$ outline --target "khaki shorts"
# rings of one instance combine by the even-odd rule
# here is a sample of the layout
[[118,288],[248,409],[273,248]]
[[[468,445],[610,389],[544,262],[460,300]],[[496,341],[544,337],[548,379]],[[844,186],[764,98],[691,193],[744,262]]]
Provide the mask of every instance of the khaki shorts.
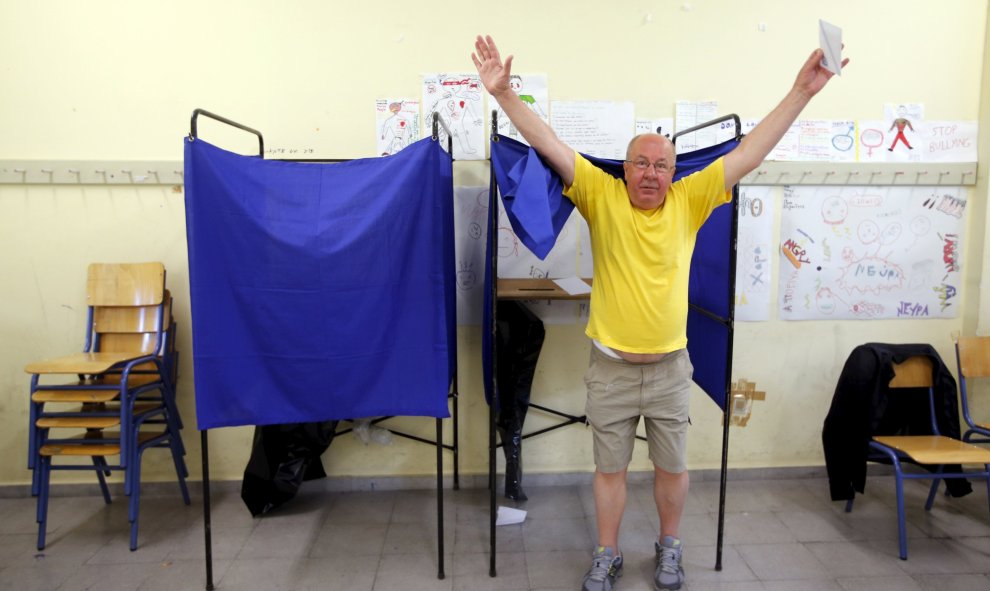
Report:
[[636,364],[613,358],[592,346],[590,363],[585,378],[587,389],[586,415],[594,434],[594,448],[595,464],[601,473],[614,473],[625,469],[631,460],[636,431],[640,416],[644,418],[649,448],[649,457],[656,466],[668,472],[679,473],[686,470],[686,439],[689,417],[690,385],[693,369],[687,350],[683,349],[669,353],[656,363]]

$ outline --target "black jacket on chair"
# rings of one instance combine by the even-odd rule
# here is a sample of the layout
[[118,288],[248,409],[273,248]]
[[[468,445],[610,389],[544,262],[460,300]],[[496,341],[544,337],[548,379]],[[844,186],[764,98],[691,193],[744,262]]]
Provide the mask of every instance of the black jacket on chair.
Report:
[[[831,406],[824,422],[822,437],[831,496],[832,500],[847,500],[864,491],[870,438],[876,435],[932,435],[927,389],[900,389],[892,395],[888,384],[894,375],[892,363],[900,363],[913,356],[924,355],[931,359],[934,367],[933,386],[938,429],[942,435],[959,438],[960,430],[955,380],[933,347],[926,344],[896,344],[869,343],[856,347],[850,354],[839,377]],[[946,479],[950,495],[958,497],[973,491],[965,478]],[[946,466],[946,471],[961,472],[961,466]]]

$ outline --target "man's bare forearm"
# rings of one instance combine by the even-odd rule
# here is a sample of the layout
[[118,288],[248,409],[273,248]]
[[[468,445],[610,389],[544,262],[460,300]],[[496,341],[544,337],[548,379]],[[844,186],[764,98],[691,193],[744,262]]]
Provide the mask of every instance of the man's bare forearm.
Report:
[[574,152],[570,147],[563,143],[551,128],[510,89],[493,96],[506,115],[523,137],[563,180],[565,184],[569,185],[573,182],[574,172]]

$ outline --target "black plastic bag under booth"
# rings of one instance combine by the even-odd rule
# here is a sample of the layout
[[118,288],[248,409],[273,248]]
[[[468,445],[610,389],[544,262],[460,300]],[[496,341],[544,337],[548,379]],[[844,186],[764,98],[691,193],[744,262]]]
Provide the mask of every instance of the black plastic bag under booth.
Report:
[[338,421],[318,422],[256,426],[252,453],[245,470],[242,483],[241,496],[253,516],[267,514],[293,498],[304,481],[326,477],[320,456],[330,447]]
[[498,337],[496,353],[497,359],[497,412],[496,425],[500,438],[506,462],[505,495],[509,499],[522,501],[528,498],[522,488],[522,433],[524,421],[530,404],[531,387],[545,336],[544,323],[521,302],[503,299],[497,303],[497,321]]

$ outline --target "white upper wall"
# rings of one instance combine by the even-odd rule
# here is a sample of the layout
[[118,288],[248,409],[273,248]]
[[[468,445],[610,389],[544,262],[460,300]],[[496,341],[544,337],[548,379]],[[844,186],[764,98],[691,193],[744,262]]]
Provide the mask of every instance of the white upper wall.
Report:
[[548,73],[551,98],[632,100],[644,116],[672,116],[674,100],[717,99],[722,111],[761,118],[783,96],[799,66],[816,44],[819,17],[841,26],[852,63],[848,71],[809,106],[807,117],[881,119],[883,102],[923,102],[931,119],[975,119],[978,111],[986,0],[940,3],[901,0],[806,2],[701,0],[669,2],[518,1],[427,4],[386,0],[379,2],[196,2],[54,1],[7,3],[0,13],[0,61],[4,92],[0,120],[0,159],[181,159],[180,137],[187,132],[190,112],[199,106],[262,130],[271,146],[303,144],[318,149],[317,157],[373,156],[374,99],[387,96],[419,96],[421,73],[474,71],[469,58],[476,33],[491,33],[506,52],[516,54],[516,71]]
[[[806,2],[702,0],[617,2],[510,1],[428,5],[406,2],[160,2],[51,0],[44,2],[6,2],[0,10],[0,159],[179,160],[192,109],[200,106],[262,130],[269,146],[313,146],[313,157],[357,157],[374,155],[374,99],[389,96],[419,96],[421,73],[470,71],[474,34],[490,32],[506,52],[516,54],[516,71],[548,74],[551,98],[634,100],[639,115],[672,116],[675,100],[717,99],[721,112],[761,118],[783,96],[808,53],[816,46],[819,17],[841,26],[852,65],[805,110],[806,117],[879,119],[885,102],[922,102],[931,119],[987,119],[988,92],[981,91],[988,1],[927,2],[898,0]],[[27,361],[78,351],[82,344],[85,267],[91,261],[163,260],[176,304],[182,358],[180,388],[190,458],[196,458],[183,199],[180,187],[0,185],[0,372],[0,445],[12,460],[0,464],[0,484],[26,483]],[[951,365],[951,332],[974,331],[983,263],[987,156],[983,150],[977,194],[970,198],[964,259],[963,317],[950,320],[738,323],[733,377],[746,377],[767,393],[746,429],[734,430],[730,460],[735,467],[821,464],[820,429],[839,370],[851,347],[866,341],[932,342]],[[534,390],[543,402],[581,413],[588,346],[580,326],[550,327]],[[479,328],[459,329],[462,471],[483,474],[487,456],[487,411],[481,399]],[[342,437],[324,458],[331,474],[430,474],[433,470],[434,452],[418,444],[398,440],[386,451]],[[590,434],[579,427],[527,442],[527,471],[591,470]],[[696,469],[718,466],[721,428],[715,406],[697,393],[692,411],[689,466]],[[214,477],[239,478],[249,452],[251,429],[223,429],[212,432]],[[254,150],[253,139],[202,125],[202,136],[231,149]],[[457,163],[458,180],[467,185],[488,183],[485,163]],[[170,479],[168,464],[150,453],[144,473],[148,479]],[[409,428],[429,437],[433,421],[409,419]],[[633,469],[649,468],[643,449],[637,451]],[[543,427],[543,419],[533,411],[526,426]],[[61,480],[91,477],[59,474]]]

